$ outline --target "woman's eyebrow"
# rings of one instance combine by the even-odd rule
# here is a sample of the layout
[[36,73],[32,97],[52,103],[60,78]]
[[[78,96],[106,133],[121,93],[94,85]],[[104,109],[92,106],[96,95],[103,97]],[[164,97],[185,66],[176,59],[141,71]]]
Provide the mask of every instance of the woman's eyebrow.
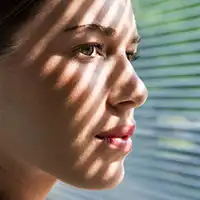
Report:
[[112,36],[116,33],[115,29],[114,29],[110,27],[106,27],[102,25],[98,24],[87,24],[83,25],[79,25],[70,27],[66,27],[64,30],[64,32],[73,31],[75,30],[79,32],[84,32],[88,30],[93,31],[98,31],[105,36]]
[[[98,24],[87,24],[83,25],[78,25],[70,27],[66,27],[64,30],[64,32],[72,31],[76,31],[80,33],[80,32],[84,32],[88,30],[93,31],[98,31],[105,36],[109,36],[109,37],[113,36],[116,32],[116,30],[110,27],[106,27],[102,25]],[[138,35],[135,36],[134,35],[131,41],[131,43],[139,43],[141,39],[142,38]]]

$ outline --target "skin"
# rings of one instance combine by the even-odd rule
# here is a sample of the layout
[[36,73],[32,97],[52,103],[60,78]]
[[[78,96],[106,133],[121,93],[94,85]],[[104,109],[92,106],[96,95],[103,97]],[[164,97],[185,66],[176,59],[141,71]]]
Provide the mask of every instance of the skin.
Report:
[[[138,34],[130,0],[78,0],[52,0],[47,1],[35,17],[31,19],[21,27],[14,37],[17,44],[14,52],[1,58],[0,63],[0,119],[0,198],[10,200],[44,199],[47,194],[57,179],[74,186],[87,189],[104,189],[116,187],[124,178],[124,159],[129,154],[118,150],[108,148],[107,144],[95,138],[98,133],[108,130],[119,125],[132,124],[133,120],[134,109],[142,105],[147,97],[147,91],[143,83],[136,73],[127,56],[127,52],[133,53],[137,51],[137,40]],[[96,25],[91,28],[86,28],[87,23],[110,27],[105,34]],[[95,47],[87,43],[98,43],[103,44],[104,48]],[[82,28],[73,28],[80,25]]]

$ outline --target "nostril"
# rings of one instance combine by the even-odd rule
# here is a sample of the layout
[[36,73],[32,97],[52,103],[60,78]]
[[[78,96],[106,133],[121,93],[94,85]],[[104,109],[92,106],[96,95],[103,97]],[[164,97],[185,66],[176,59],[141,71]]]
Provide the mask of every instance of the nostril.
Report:
[[118,103],[114,105],[113,105],[109,103],[107,104],[107,108],[110,112],[112,115],[118,116],[120,112],[121,113],[124,113],[135,108],[134,107],[136,104],[133,103],[135,102],[129,101],[126,101]]
[[124,106],[125,105],[133,105],[135,103],[132,101],[124,101],[117,104],[122,105]]
[[123,101],[125,102],[121,102],[116,105],[116,108],[122,110],[122,109],[125,110],[134,108],[138,105],[133,101]]

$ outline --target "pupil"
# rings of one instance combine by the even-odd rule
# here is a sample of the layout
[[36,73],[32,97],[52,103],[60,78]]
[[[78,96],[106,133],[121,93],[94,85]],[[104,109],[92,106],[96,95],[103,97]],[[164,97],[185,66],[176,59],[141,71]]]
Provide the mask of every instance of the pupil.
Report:
[[82,48],[82,53],[86,55],[91,55],[93,52],[93,47],[89,46],[85,47]]

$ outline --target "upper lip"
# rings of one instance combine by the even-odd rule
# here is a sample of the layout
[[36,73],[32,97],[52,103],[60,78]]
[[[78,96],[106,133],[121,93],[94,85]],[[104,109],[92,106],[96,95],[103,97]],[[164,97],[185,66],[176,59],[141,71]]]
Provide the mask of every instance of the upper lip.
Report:
[[99,133],[96,137],[101,139],[104,138],[124,138],[131,137],[134,133],[136,129],[136,125],[134,124],[130,125],[123,125],[115,127],[107,131]]

